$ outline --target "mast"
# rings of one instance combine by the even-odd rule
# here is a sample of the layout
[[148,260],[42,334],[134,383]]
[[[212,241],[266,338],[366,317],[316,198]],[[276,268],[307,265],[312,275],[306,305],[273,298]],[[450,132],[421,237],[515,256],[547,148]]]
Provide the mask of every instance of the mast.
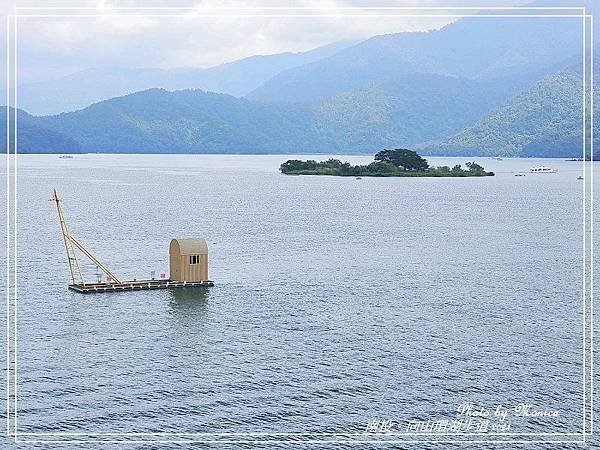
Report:
[[76,273],[78,276],[82,285],[85,285],[85,280],[78,260],[64,216],[64,213],[62,208],[61,201],[58,196],[56,189],[54,189],[52,198],[49,200],[55,202],[59,219],[61,230],[63,237],[72,283],[76,285]]
[[70,233],[65,219],[61,201],[58,196],[56,189],[53,190],[53,195],[50,201],[54,201],[56,205],[67,256],[70,271],[73,284],[76,284],[76,275],[78,275],[82,286],[86,284],[83,273],[80,266],[79,260],[76,255],[75,248],[79,249],[83,254],[87,257],[111,279],[114,280],[115,284],[122,284],[122,282],[99,260],[90,252],[73,236]]

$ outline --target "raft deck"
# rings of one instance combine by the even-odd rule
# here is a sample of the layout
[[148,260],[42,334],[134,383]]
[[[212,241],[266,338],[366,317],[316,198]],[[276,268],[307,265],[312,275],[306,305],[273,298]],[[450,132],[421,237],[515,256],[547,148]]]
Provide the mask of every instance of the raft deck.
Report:
[[214,284],[211,280],[194,282],[163,280],[135,280],[131,281],[125,281],[121,283],[98,283],[72,284],[67,287],[77,292],[85,294],[95,293],[130,291],[143,290],[168,289],[196,287],[202,287],[211,286]]

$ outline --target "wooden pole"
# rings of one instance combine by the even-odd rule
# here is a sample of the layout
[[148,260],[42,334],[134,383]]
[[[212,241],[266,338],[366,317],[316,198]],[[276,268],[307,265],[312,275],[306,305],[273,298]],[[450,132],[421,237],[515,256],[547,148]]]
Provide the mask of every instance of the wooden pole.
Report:
[[61,230],[63,237],[70,272],[73,284],[76,284],[76,280],[75,275],[78,275],[82,285],[86,284],[80,265],[73,246],[67,224],[65,220],[60,198],[58,196],[56,189],[54,189],[52,198],[49,200],[55,202],[58,214]]

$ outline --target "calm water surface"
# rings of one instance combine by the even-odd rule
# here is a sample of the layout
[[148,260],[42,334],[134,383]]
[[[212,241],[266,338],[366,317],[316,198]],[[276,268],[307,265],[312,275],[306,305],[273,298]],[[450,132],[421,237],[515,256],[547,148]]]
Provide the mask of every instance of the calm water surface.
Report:
[[[83,155],[70,160],[51,156],[28,155],[18,157],[18,430],[22,433],[79,432],[236,432],[361,433],[371,419],[393,419],[403,432],[411,419],[453,419],[458,405],[468,402],[488,408],[526,403],[559,411],[559,417],[511,420],[511,432],[577,432],[581,430],[582,352],[581,310],[582,182],[577,180],[581,163],[552,160],[475,159],[498,176],[471,179],[294,177],[278,174],[277,167],[287,156],[143,156]],[[216,285],[208,290],[185,290],[84,296],[67,290],[68,274],[56,213],[48,199],[54,186],[60,192],[72,232],[121,278],[148,278],[151,270],[168,273],[168,244],[172,237],[206,237],[210,251],[210,274]],[[514,173],[542,163],[558,169],[559,174],[515,177]],[[429,158],[434,165],[464,163],[465,159]],[[351,162],[367,162],[371,157],[347,157]]]

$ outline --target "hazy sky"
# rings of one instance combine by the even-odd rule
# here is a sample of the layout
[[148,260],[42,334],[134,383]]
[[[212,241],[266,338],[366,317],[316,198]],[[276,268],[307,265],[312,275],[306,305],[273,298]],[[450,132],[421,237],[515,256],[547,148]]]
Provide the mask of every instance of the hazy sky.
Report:
[[[527,3],[519,0],[432,0],[428,1],[414,0],[380,2],[353,0],[239,1],[198,0],[194,1],[175,1],[79,0],[64,1],[41,0],[28,2],[11,0],[2,2],[2,13],[13,13],[15,5],[43,7],[72,6],[100,8],[87,13],[92,14],[118,13],[119,17],[20,17],[18,27],[19,81],[51,78],[91,67],[111,66],[156,67],[168,68],[189,66],[206,67],[256,54],[270,54],[288,51],[303,51],[335,41],[348,39],[357,40],[380,34],[404,31],[423,31],[441,27],[455,18],[336,17],[201,17],[198,13],[217,7],[231,7],[230,14],[245,13],[234,8],[241,6],[289,6],[309,8],[364,6],[505,6]],[[169,14],[183,14],[183,17],[135,17],[131,14],[141,11],[111,11],[111,7],[141,7],[194,7],[189,11],[160,11]],[[6,47],[6,19],[1,30],[3,53]],[[52,11],[22,11],[18,14],[45,14]],[[4,54],[2,60],[2,75],[6,71]],[[154,14],[159,11],[145,11]]]

